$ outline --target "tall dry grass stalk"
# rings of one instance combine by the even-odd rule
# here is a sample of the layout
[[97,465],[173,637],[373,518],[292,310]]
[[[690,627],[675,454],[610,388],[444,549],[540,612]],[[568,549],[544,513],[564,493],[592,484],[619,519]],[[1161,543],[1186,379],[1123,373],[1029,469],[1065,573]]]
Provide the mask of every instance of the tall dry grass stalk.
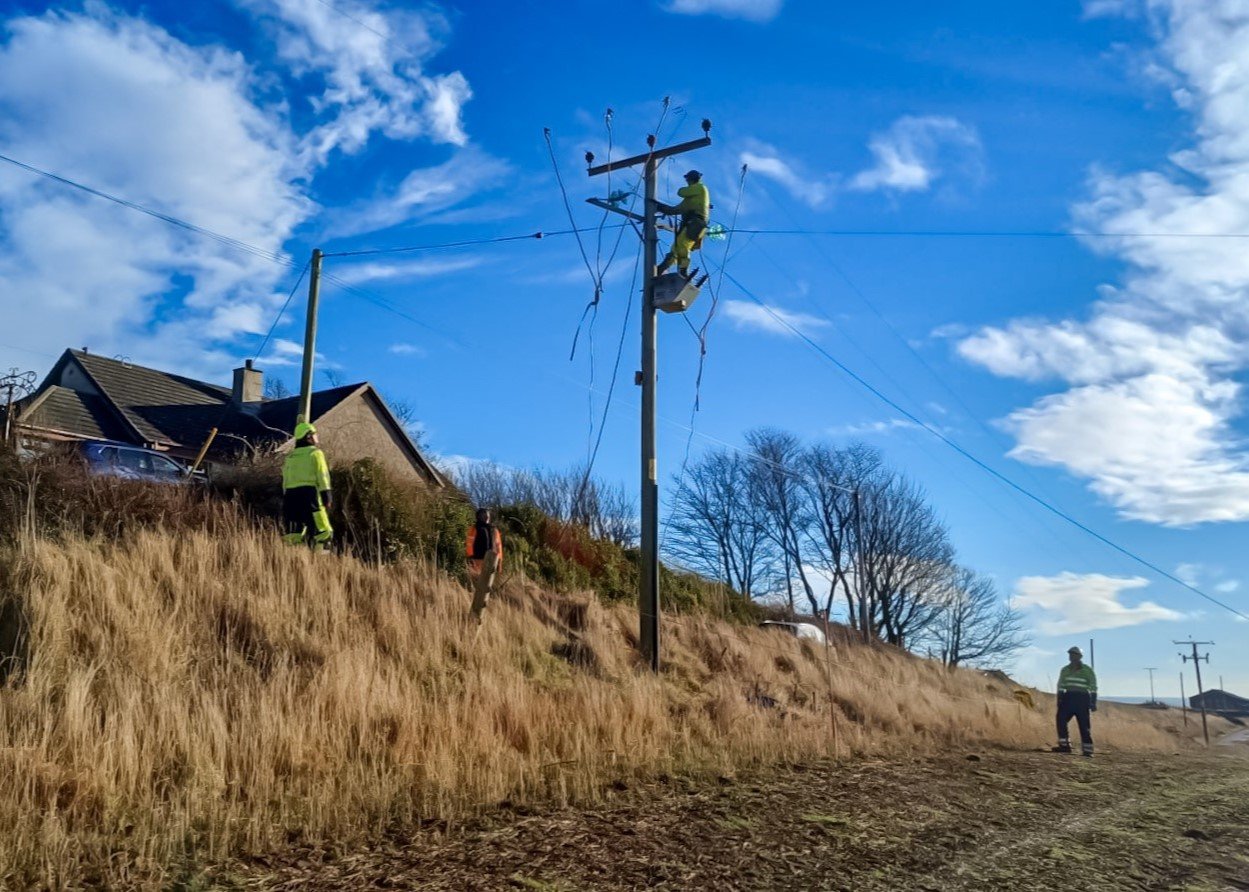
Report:
[[[657,677],[641,670],[634,652],[634,613],[589,599],[551,596],[522,581],[509,584],[478,634],[464,622],[469,596],[458,585],[413,562],[387,567],[281,549],[262,534],[238,530],[223,535],[138,533],[119,542],[25,540],[0,578],[26,614],[27,661],[0,692],[0,887],[163,886],[185,880],[205,861],[278,847],[298,839],[358,840],[392,827],[465,816],[501,801],[591,800],[611,781],[664,772],[728,772],[746,766],[832,755],[835,735],[840,756],[980,744],[1036,746],[1052,736],[1049,703],[1028,711],[1012,699],[1006,685],[971,672],[949,672],[890,651],[858,648],[831,653],[783,635],[686,615],[665,623],[666,670]],[[1175,718],[1112,706],[1097,715],[1100,743],[1123,748],[1173,748],[1178,742]]]

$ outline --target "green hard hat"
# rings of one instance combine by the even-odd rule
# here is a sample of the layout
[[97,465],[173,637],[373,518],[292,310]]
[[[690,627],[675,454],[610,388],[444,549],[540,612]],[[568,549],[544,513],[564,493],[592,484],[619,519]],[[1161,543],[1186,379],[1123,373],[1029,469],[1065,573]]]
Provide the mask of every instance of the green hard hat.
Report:
[[295,440],[301,440],[309,435],[317,432],[315,427],[311,424],[306,422],[300,422],[295,426],[294,433]]

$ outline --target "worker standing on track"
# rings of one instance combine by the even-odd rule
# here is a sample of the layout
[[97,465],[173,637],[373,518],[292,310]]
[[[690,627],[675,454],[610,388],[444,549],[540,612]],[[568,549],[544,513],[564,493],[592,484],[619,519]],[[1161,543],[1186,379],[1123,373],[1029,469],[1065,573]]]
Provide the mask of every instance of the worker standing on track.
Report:
[[709,192],[699,171],[691,170],[685,174],[686,186],[678,189],[677,195],[683,199],[679,205],[657,204],[663,214],[680,214],[681,220],[676,230],[672,249],[656,269],[656,275],[661,275],[675,262],[680,273],[688,278],[691,252],[700,248],[708,226],[710,206]]
[[332,498],[330,477],[326,458],[319,446],[315,426],[301,421],[294,429],[295,447],[286,458],[282,468],[283,492],[284,542],[290,545],[308,544],[316,551],[323,551],[332,540],[333,534],[327,511]]
[[1090,713],[1097,710],[1097,684],[1094,670],[1082,663],[1082,652],[1079,647],[1073,646],[1068,651],[1070,662],[1060,670],[1057,691],[1057,727],[1058,745],[1051,751],[1062,753],[1072,753],[1068,729],[1071,718],[1076,719],[1081,739],[1082,755],[1090,758],[1093,754],[1093,740],[1091,732]]
[[483,508],[477,510],[475,523],[468,529],[466,543],[466,555],[470,579],[473,583],[474,597],[471,609],[471,616],[478,624],[493,592],[494,582],[502,564],[503,552],[501,533],[492,522],[489,509]]

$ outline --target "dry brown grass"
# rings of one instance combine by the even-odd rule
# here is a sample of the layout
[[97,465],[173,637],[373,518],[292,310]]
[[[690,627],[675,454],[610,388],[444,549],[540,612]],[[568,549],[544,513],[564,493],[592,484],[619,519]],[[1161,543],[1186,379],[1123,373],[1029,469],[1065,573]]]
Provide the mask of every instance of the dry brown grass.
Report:
[[[691,616],[673,618],[665,627],[667,668],[658,678],[640,670],[633,650],[635,615],[626,607],[544,593],[521,580],[510,583],[478,634],[464,624],[468,594],[454,583],[415,562],[386,566],[280,548],[262,534],[240,530],[225,535],[137,533],[118,542],[28,540],[8,556],[4,595],[18,598],[25,613],[28,659],[0,695],[0,887],[166,886],[189,881],[203,863],[310,839],[350,843],[395,827],[462,817],[500,802],[592,800],[612,781],[657,773],[731,772],[745,766],[831,755],[907,752],[944,744],[1033,746],[1050,740],[1050,702],[1025,711],[1002,684],[970,672],[950,673],[893,652],[855,648],[831,652],[778,634]],[[1114,706],[1098,714],[1100,742],[1111,747],[1171,749],[1177,745],[1176,716]]]

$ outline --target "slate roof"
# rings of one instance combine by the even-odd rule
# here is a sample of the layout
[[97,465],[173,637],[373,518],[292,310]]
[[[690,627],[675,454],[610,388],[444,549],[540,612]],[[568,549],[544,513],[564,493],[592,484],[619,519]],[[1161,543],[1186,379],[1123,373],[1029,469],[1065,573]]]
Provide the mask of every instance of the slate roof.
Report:
[[[267,427],[276,428],[282,431],[293,431],[298,411],[299,396],[293,396],[275,400],[267,400],[260,404],[259,418]],[[314,420],[320,418],[364,386],[362,382],[321,391],[313,391],[312,398],[311,415]]]
[[230,389],[119,360],[71,349],[72,355],[125,417],[147,441],[183,445],[201,442],[209,429],[217,423],[231,399]]
[[19,403],[20,422],[25,425],[51,431],[98,439],[120,440],[128,436],[128,430],[105,398],[54,385]]
[[[120,360],[71,349],[64,352],[38,392],[18,404],[25,407],[19,421],[25,426],[83,438],[152,444],[197,451],[214,426],[220,430],[209,455],[225,458],[244,449],[241,439],[255,447],[283,444],[291,438],[300,402],[297,396],[248,404],[245,409],[232,402],[232,389]],[[371,385],[364,382],[313,392],[311,414],[315,422],[356,394],[380,408],[380,418],[399,435],[411,460],[435,485],[444,485],[439,473],[422,455]],[[56,384],[75,363],[100,393],[84,393]]]
[[1189,698],[1192,708],[1200,708],[1203,701],[1207,710],[1224,711],[1249,712],[1249,700],[1219,689],[1211,689],[1199,695],[1194,695]]

